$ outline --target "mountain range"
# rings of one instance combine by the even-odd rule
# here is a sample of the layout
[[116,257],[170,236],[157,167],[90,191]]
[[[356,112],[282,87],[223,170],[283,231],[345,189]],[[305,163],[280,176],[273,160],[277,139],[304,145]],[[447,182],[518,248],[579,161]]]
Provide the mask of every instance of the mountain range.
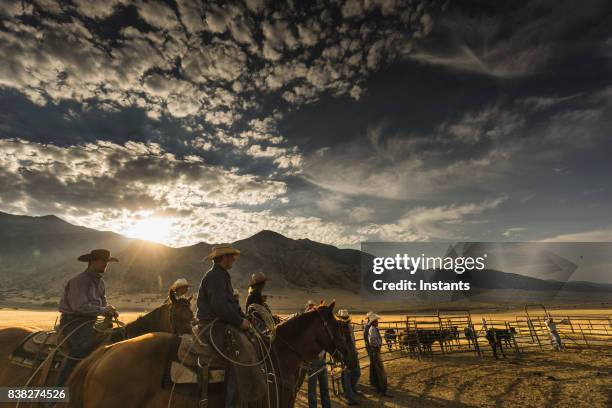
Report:
[[[113,232],[101,231],[74,225],[52,215],[36,217],[0,213],[0,287],[27,290],[41,294],[56,295],[68,278],[84,269],[84,264],[76,261],[77,257],[95,248],[107,248],[119,259],[120,263],[112,264],[105,279],[108,285],[126,292],[147,292],[164,290],[177,278],[184,277],[197,286],[203,274],[211,265],[202,261],[210,251],[213,244],[204,242],[189,246],[177,248],[142,240],[129,238]],[[235,287],[245,288],[251,274],[258,271],[267,273],[270,288],[342,288],[356,293],[359,288],[360,265],[361,251],[349,249],[342,249],[305,239],[294,240],[272,231],[264,230],[250,237],[233,243],[242,253],[240,260],[231,271]]]
[[[78,256],[96,248],[108,248],[121,262],[112,265],[105,279],[108,286],[125,293],[162,292],[177,278],[184,277],[197,286],[203,274],[211,265],[202,261],[214,243],[203,243],[177,248],[142,240],[129,238],[113,232],[101,231],[71,224],[53,215],[37,217],[0,213],[0,300],[3,293],[25,291],[52,297],[59,296],[66,279],[83,270],[85,265],[76,261]],[[296,289],[310,291],[322,289],[342,290],[355,293],[359,292],[361,278],[360,269],[363,261],[368,261],[369,254],[354,249],[341,249],[307,239],[291,239],[275,232],[264,230],[250,237],[232,243],[243,253],[232,271],[234,287],[245,288],[252,272],[263,271],[269,277],[269,289]],[[550,291],[567,290],[582,292],[611,292],[612,285],[587,282],[563,282],[541,279],[500,271],[488,271],[472,278],[473,286],[482,289],[512,289]],[[445,280],[456,280],[456,276],[437,271],[435,278]]]

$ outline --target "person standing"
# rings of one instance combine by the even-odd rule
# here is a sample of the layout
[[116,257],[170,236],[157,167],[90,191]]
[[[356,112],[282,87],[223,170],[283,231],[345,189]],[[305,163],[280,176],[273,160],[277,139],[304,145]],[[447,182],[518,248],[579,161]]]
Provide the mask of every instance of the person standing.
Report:
[[[545,320],[545,324],[549,332],[550,337],[552,345],[555,351],[559,351],[563,349],[563,344],[557,328],[557,324],[549,314]],[[561,324],[565,324],[567,320],[563,320],[558,323]]]
[[317,408],[317,383],[318,381],[321,404],[322,408],[331,408],[331,404],[330,400],[327,369],[325,359],[325,351],[322,351],[318,356],[318,357],[309,364],[307,369],[308,381],[308,404],[309,408]]
[[[311,361],[306,367],[306,370],[302,369],[300,373],[300,379],[307,375],[308,377],[307,383],[308,389],[307,393],[308,397],[308,404],[309,408],[317,408],[317,381],[319,384],[319,389],[322,408],[331,408],[331,405],[329,393],[328,376],[325,360],[325,351],[322,351],[315,360]],[[305,309],[305,313],[312,312],[315,308],[315,304],[313,300],[308,300]]]
[[90,253],[79,256],[78,261],[87,263],[86,270],[72,278],[67,283],[59,304],[59,309],[61,316],[58,328],[62,336],[67,336],[68,354],[70,358],[66,359],[58,376],[57,387],[63,387],[73,369],[79,361],[91,353],[99,344],[96,338],[94,325],[98,316],[103,316],[107,318],[118,317],[118,313],[114,307],[107,303],[104,281],[102,277],[106,270],[109,263],[118,262],[117,258],[111,257],[110,251],[103,249],[94,249]]
[[[366,350],[368,357],[371,362],[372,356],[372,350],[369,341],[369,334],[372,324],[371,318],[374,314],[374,312],[367,312],[366,316],[363,333],[363,338]],[[373,365],[371,363],[369,366],[369,381],[371,386],[376,387],[378,380],[376,375],[376,371]]]
[[357,386],[361,373],[358,356],[355,343],[354,330],[349,311],[346,309],[340,309],[338,312],[338,318],[346,325],[345,330],[347,330],[349,335],[347,339],[346,338],[350,354],[348,364],[342,369],[341,380],[344,394],[349,406],[358,405],[358,395]]
[[391,397],[391,395],[387,393],[387,377],[381,355],[381,349],[383,342],[378,326],[379,324],[380,316],[374,313],[375,314],[370,315],[370,319],[371,324],[368,336],[369,345],[371,350],[370,359],[370,365],[373,367],[376,374],[376,382],[375,387],[380,396]]

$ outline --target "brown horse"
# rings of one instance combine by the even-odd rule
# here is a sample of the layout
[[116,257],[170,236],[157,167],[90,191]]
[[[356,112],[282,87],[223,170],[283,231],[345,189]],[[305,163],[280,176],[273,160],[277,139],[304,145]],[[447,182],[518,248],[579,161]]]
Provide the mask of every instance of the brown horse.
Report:
[[[112,343],[151,332],[160,331],[178,334],[191,332],[191,323],[193,319],[193,313],[190,306],[191,299],[177,299],[173,297],[170,302],[167,302],[123,327],[114,329],[104,344]],[[0,386],[14,386],[23,387],[34,372],[33,369],[12,364],[9,360],[9,356],[25,339],[29,335],[34,333],[34,329],[14,327],[10,328],[0,329]],[[52,371],[46,380],[46,384],[51,385],[55,384],[57,373]],[[38,384],[37,378],[34,378],[30,385]]]
[[[162,333],[153,333],[119,343],[100,349],[78,365],[68,381],[71,396],[70,407],[96,408],[125,406],[154,408],[199,406],[195,385],[187,392],[171,392],[170,387],[162,387],[165,368],[171,352],[174,336]],[[271,345],[271,359],[274,373],[269,384],[270,407],[290,408],[294,406],[297,390],[296,386],[301,364],[313,360],[323,349],[342,362],[348,353],[348,349],[333,313],[334,302],[328,306],[322,305],[311,311],[304,313],[280,323],[276,329],[276,335]],[[209,408],[224,407],[224,384],[215,384],[221,387],[209,387]]]

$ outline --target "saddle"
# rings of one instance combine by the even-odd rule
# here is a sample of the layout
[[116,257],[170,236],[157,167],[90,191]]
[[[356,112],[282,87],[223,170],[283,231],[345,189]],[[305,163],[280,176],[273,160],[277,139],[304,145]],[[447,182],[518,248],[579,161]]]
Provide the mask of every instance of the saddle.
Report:
[[37,380],[39,384],[44,385],[50,372],[59,370],[64,360],[64,353],[58,353],[57,345],[61,342],[59,333],[54,330],[48,331],[39,331],[28,335],[8,357],[9,361],[13,364],[34,370],[38,368],[41,363],[45,362],[45,365],[40,372],[41,373]]
[[[192,383],[197,385],[200,398],[200,407],[207,407],[209,385],[224,382],[232,376],[237,394],[237,405],[246,404],[264,399],[267,394],[268,385],[265,364],[252,365],[263,359],[257,351],[259,346],[241,330],[216,321],[216,323],[197,327],[198,338],[195,334],[181,336],[177,347],[176,358],[169,366],[171,381],[176,384]],[[234,361],[229,363],[216,349]]]

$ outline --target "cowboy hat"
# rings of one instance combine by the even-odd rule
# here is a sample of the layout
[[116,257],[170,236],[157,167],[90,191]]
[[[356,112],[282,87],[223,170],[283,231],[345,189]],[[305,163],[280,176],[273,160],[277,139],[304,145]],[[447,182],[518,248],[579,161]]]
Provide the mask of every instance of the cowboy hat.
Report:
[[82,255],[78,257],[78,261],[83,262],[88,262],[98,260],[102,260],[108,262],[118,262],[118,259],[110,256],[110,251],[105,249],[94,249],[90,253]]
[[220,256],[227,255],[240,255],[241,252],[237,249],[231,246],[231,244],[222,244],[213,246],[212,250],[203,260],[210,261]]
[[268,280],[266,276],[263,272],[257,272],[253,274],[252,274],[249,282],[249,286],[253,286],[259,283],[262,283],[267,281]]
[[340,309],[339,311],[338,309],[337,316],[340,318],[345,320],[350,318],[350,314],[348,310],[346,309]]
[[170,289],[174,290],[183,287],[191,287],[191,286],[185,278],[179,278],[171,285]]
[[308,300],[306,304],[308,306],[315,305],[315,302],[312,300]]
[[369,313],[368,319],[370,322],[374,322],[375,321],[380,320],[380,316],[377,314],[373,312],[372,311],[370,315]]

